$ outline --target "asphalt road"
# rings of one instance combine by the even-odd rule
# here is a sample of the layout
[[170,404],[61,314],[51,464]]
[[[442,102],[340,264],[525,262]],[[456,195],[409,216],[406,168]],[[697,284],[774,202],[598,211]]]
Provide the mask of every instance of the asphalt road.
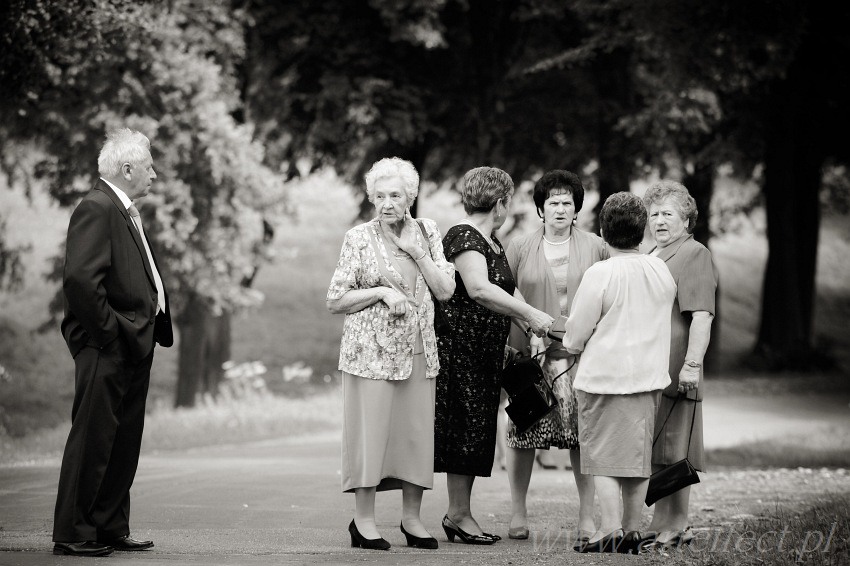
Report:
[[[379,529],[394,547],[388,552],[351,549],[347,526],[353,515],[354,497],[339,492],[340,433],[336,432],[307,438],[293,438],[175,452],[143,453],[133,490],[132,533],[136,538],[155,540],[156,547],[148,552],[120,553],[99,560],[52,556],[51,529],[59,460],[18,467],[0,467],[0,566],[17,566],[78,564],[80,560],[123,565],[170,566],[215,564],[236,565],[377,563],[382,564],[556,564],[587,563],[587,558],[575,554],[570,547],[578,503],[570,471],[535,469],[529,501],[532,535],[528,541],[507,540],[510,495],[506,473],[496,468],[493,477],[476,480],[473,496],[473,511],[486,530],[501,534],[505,539],[490,547],[477,547],[448,542],[439,524],[447,505],[444,473],[435,476],[435,489],[425,493],[422,516],[426,526],[441,544],[438,551],[408,549],[399,530],[401,499],[399,492],[378,493],[377,516]],[[718,447],[793,431],[849,424],[847,398],[814,399],[810,407],[791,396],[784,401],[762,404],[753,399],[735,399],[705,404],[707,447]],[[705,474],[694,506],[706,505],[699,498],[724,490],[724,474]],[[850,477],[841,476],[830,490],[847,491]],[[606,557],[606,563],[628,561],[624,557]]]

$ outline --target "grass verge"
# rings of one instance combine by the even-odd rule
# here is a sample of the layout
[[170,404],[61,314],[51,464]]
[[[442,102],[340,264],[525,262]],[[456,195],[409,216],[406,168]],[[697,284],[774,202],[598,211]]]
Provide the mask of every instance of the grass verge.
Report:
[[[241,443],[266,439],[298,436],[317,432],[341,429],[341,397],[336,389],[319,394],[296,399],[278,396],[265,392],[238,397],[221,396],[215,399],[208,398],[196,407],[187,409],[174,409],[164,405],[154,407],[146,417],[142,451],[177,450],[214,445]],[[70,425],[66,424],[44,430],[22,437],[14,437],[0,431],[0,465],[23,465],[61,458]]]
[[819,430],[817,434],[792,436],[768,441],[749,442],[731,447],[715,449],[708,452],[707,458],[711,466],[761,468],[850,468],[850,427],[829,426]]
[[697,531],[691,544],[681,549],[647,554],[646,559],[649,564],[682,564],[702,566],[741,566],[762,565],[789,566],[803,563],[815,566],[834,566],[850,564],[850,495],[842,494],[827,500],[817,500],[803,512],[780,506],[769,516],[746,520],[734,526]]

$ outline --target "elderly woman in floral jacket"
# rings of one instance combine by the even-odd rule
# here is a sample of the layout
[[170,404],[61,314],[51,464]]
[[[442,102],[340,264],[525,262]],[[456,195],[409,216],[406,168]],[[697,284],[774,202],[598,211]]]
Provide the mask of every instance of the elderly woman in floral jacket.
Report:
[[401,489],[403,508],[400,529],[411,547],[435,549],[438,543],[425,529],[419,517],[423,490],[433,488],[435,381],[439,368],[434,323],[434,298],[446,301],[455,292],[454,267],[444,256],[440,232],[432,219],[413,220],[408,209],[418,194],[419,176],[412,164],[397,158],[385,158],[375,163],[365,177],[368,198],[376,208],[377,218],[348,230],[327,295],[327,306],[332,313],[345,313],[339,365],[343,378],[344,413],[342,459],[342,491],[355,493],[355,516],[349,527],[353,547],[387,550],[391,545],[377,532],[374,509],[376,491]]

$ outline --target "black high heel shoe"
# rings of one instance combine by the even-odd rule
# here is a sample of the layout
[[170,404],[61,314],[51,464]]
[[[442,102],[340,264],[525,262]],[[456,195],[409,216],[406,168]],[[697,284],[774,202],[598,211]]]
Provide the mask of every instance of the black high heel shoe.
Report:
[[595,542],[587,542],[580,548],[579,552],[584,553],[616,553],[624,538],[624,534],[622,529],[618,529]]
[[408,547],[424,549],[438,549],[438,541],[432,537],[422,538],[414,536],[406,531],[402,522],[400,525],[400,529],[402,533],[406,538]]
[[448,517],[448,515],[445,515],[442,521],[442,526],[450,542],[454,542],[455,537],[459,537],[460,541],[466,544],[481,545],[490,545],[496,542],[494,538],[484,535],[476,535],[465,532]]
[[351,538],[351,547],[361,547],[365,549],[376,550],[388,550],[391,546],[389,542],[382,538],[374,539],[367,539],[361,535],[353,519],[348,528]]
[[624,536],[616,550],[619,554],[640,554],[640,549],[643,538],[640,532],[636,531],[629,531]]

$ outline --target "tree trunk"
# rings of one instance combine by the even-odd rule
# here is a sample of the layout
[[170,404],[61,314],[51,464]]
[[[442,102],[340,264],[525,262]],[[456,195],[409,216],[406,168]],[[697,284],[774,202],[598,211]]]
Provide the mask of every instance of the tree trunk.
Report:
[[597,157],[598,161],[597,180],[599,195],[599,200],[594,209],[593,230],[599,234],[599,214],[607,197],[616,192],[629,191],[631,167],[627,159],[624,149],[625,144],[618,133],[610,130],[608,126],[602,126],[598,134],[598,149]]
[[223,375],[222,363],[230,359],[231,337],[231,316],[227,311],[217,316],[205,301],[194,295],[188,299],[184,313],[176,320],[179,331],[178,374],[175,407],[193,407],[199,393],[207,393],[216,394]]
[[764,279],[760,331],[750,364],[772,371],[807,368],[815,361],[812,346],[812,327],[820,211],[819,194],[822,161],[813,147],[810,121],[806,115],[807,103],[792,72],[785,83],[777,85],[767,115],[764,190],[766,205],[769,254]]
[[[713,192],[715,176],[715,168],[713,163],[699,163],[695,165],[694,170],[683,179],[683,183],[695,200],[698,212],[697,221],[693,231],[694,238],[708,248],[710,238],[710,208]],[[719,352],[720,328],[720,306],[721,288],[719,283],[716,291],[714,319],[712,323],[709,346],[704,359],[704,365],[706,373],[712,373],[718,371],[720,359]]]
[[597,179],[599,200],[594,210],[593,228],[595,232],[599,232],[598,216],[607,197],[616,192],[630,190],[631,173],[633,168],[628,139],[617,129],[617,123],[624,114],[628,112],[632,101],[632,90],[630,74],[630,54],[622,49],[618,49],[601,57],[597,63],[598,69],[595,75],[596,88],[602,101],[597,111],[597,146],[596,157],[598,162]]

